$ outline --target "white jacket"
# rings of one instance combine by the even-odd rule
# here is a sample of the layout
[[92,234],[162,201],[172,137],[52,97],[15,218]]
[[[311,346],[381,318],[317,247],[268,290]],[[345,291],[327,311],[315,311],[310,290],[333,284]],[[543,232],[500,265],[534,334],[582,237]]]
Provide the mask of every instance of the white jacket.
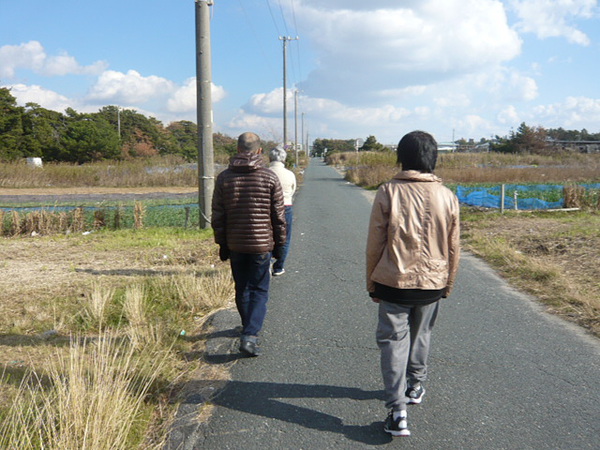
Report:
[[269,167],[278,177],[283,190],[284,202],[284,206],[291,206],[293,202],[293,196],[295,192],[296,188],[296,178],[294,173],[285,168],[284,162],[274,161],[271,162]]

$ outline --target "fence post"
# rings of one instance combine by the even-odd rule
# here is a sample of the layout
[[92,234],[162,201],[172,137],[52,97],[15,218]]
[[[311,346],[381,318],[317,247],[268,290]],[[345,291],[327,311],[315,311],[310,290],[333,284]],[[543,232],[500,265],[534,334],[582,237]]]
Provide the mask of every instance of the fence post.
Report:
[[514,209],[517,210],[518,210],[518,192],[519,191],[515,190],[514,195]]
[[505,199],[505,184],[502,184],[501,187],[501,203],[500,207],[501,213],[502,215],[504,213]]

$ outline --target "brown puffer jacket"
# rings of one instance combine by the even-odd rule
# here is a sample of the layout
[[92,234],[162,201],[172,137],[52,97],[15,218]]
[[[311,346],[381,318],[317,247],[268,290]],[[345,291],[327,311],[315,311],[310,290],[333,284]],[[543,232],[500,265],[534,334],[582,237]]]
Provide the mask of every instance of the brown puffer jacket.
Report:
[[282,246],[286,239],[285,212],[281,185],[275,173],[265,167],[260,154],[240,153],[231,158],[229,167],[217,177],[212,202],[212,226],[217,244],[225,246],[230,250],[242,253],[258,254],[270,252],[276,246]]

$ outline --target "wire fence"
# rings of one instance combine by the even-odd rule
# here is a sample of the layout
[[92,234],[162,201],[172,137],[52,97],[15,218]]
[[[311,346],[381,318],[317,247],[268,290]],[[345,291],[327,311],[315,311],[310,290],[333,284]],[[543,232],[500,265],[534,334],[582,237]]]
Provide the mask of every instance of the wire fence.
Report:
[[41,207],[0,207],[0,236],[44,235],[60,233],[87,232],[103,229],[114,229],[153,227],[199,227],[199,204],[167,204],[148,206],[141,202],[136,202],[132,205],[120,206],[63,206]]

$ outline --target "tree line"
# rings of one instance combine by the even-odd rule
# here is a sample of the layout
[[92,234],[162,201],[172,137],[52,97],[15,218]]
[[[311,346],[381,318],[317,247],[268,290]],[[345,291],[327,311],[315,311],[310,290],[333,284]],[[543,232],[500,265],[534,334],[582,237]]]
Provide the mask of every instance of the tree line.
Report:
[[[515,131],[511,130],[510,134],[504,137],[496,136],[491,139],[482,138],[478,143],[472,139],[467,140],[463,138],[456,140],[454,144],[457,151],[485,150],[506,153],[550,154],[565,151],[583,151],[592,148],[597,149],[592,151],[600,151],[600,133],[590,133],[586,129],[578,130],[566,130],[562,128],[548,129],[540,126],[532,127],[523,122]],[[363,144],[357,147],[357,140],[327,139],[318,138],[313,142],[312,155],[319,156],[340,152],[365,151],[394,151],[393,147],[387,146],[378,142],[375,136],[369,135]],[[597,143],[592,146],[584,147],[582,143]]]
[[[71,108],[67,108],[64,113],[48,110],[35,103],[28,103],[23,107],[17,105],[16,99],[7,88],[0,88],[0,161],[12,161],[28,157],[41,157],[45,161],[68,162],[81,164],[95,161],[111,159],[125,159],[163,155],[179,155],[189,161],[197,160],[197,147],[198,137],[196,124],[189,121],[177,121],[165,126],[157,119],[145,116],[132,109],[123,109],[116,106],[105,106],[96,113],[80,113]],[[227,156],[236,153],[237,140],[217,132],[213,140],[215,155]]]

